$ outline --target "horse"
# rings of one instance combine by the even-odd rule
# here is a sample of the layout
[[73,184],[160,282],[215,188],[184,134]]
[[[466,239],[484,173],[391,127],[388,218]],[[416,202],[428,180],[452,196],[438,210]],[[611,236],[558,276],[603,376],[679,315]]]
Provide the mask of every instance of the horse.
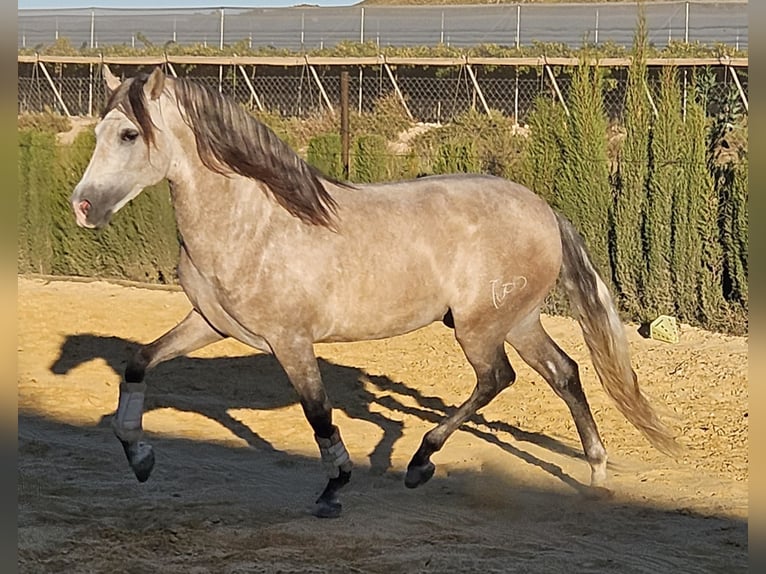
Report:
[[607,454],[580,382],[577,363],[558,346],[541,325],[541,306],[560,279],[582,331],[602,387],[626,419],[657,449],[672,456],[680,448],[671,427],[658,415],[641,389],[632,366],[627,338],[610,291],[592,263],[584,240],[569,220],[527,187],[503,178],[479,174],[436,175],[404,181],[360,185],[329,178],[306,162],[271,130],[232,99],[189,79],[168,77],[159,67],[121,81],[105,68],[108,99],[95,129],[96,144],[88,165],[70,198],[75,221],[80,227],[99,228],[145,188],[167,179],[179,235],[180,253],[176,276],[193,308],[179,324],[135,353],[125,368],[112,427],[139,482],[147,480],[155,463],[154,448],[143,439],[142,418],[147,372],[158,364],[229,337],[275,356],[296,392],[315,439],[328,480],[313,508],[317,517],[339,517],[342,510],[339,492],[351,479],[352,461],[333,419],[333,407],[322,382],[313,344],[385,339],[441,321],[453,329],[458,344],[476,374],[476,384],[468,399],[424,435],[406,468],[405,487],[414,488],[426,483],[436,471],[430,456],[440,450],[453,432],[517,379],[504,348],[507,342],[552,388],[571,411],[591,473],[590,489],[607,492]]

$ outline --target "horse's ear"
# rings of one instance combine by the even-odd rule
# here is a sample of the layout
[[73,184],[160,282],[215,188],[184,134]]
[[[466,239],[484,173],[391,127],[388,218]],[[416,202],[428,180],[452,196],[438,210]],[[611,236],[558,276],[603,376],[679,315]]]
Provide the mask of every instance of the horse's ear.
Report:
[[112,73],[107,64],[103,64],[103,76],[108,90],[112,92],[116,91],[121,84],[121,80]]
[[165,79],[165,75],[161,68],[157,66],[147,80],[145,85],[145,89],[150,99],[155,100],[159,98],[164,88]]

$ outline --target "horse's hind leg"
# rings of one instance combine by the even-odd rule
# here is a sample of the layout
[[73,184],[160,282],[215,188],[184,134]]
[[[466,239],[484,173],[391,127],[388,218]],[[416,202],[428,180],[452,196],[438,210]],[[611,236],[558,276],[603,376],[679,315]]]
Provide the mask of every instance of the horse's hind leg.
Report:
[[518,352],[522,359],[543,377],[558,395],[564,400],[571,412],[587,459],[591,468],[591,487],[602,488],[606,481],[607,454],[598,431],[588,403],[582,388],[577,363],[566,354],[551,338],[540,323],[539,314],[535,314],[523,324],[514,328],[506,339]]
[[146,385],[143,381],[147,370],[162,362],[188,353],[222,339],[222,335],[213,329],[197,311],[193,310],[177,326],[153,342],[140,348],[129,361],[125,373],[124,380],[121,384],[118,408],[112,420],[112,428],[123,446],[130,465],[139,481],[143,482],[147,480],[154,465],[154,454],[151,445],[140,440],[142,436],[142,421],[144,397]]
[[431,455],[441,449],[450,435],[481,408],[485,406],[502,390],[514,382],[515,374],[508,360],[502,341],[498,344],[488,342],[487,338],[478,333],[467,333],[459,331],[455,334],[476,374],[477,382],[472,394],[457,410],[424,436],[420,446],[409,463],[405,479],[405,485],[410,488],[414,488],[428,481],[434,473],[435,467],[430,460]]

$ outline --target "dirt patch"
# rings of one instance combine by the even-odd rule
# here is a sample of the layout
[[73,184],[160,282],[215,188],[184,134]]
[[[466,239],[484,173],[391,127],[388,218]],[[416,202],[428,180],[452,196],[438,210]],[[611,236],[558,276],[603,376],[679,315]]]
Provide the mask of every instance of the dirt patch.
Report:
[[323,376],[336,409],[336,418],[356,465],[352,482],[343,493],[344,514],[339,520],[316,520],[309,511],[324,482],[311,432],[287,382],[274,359],[228,340],[161,366],[151,373],[144,426],[157,454],[157,467],[147,483],[138,484],[106,423],[115,406],[120,376],[129,352],[175,325],[190,307],[182,293],[122,286],[100,282],[84,283],[18,279],[18,398],[19,410],[18,497],[18,563],[20,572],[238,573],[243,572],[652,572],[746,571],[748,450],[747,340],[683,327],[679,345],[643,339],[629,326],[634,362],[647,394],[677,420],[688,453],[676,462],[654,451],[616,411],[597,384],[577,325],[567,318],[544,318],[549,333],[580,363],[584,386],[610,455],[613,499],[592,502],[579,492],[590,475],[569,413],[547,385],[510,352],[519,380],[453,436],[434,458],[438,470],[431,482],[413,491],[402,485],[405,467],[425,431],[470,393],[474,379],[449,330],[440,324],[389,341],[317,346]]
[[401,132],[397,137],[396,141],[389,142],[388,146],[391,153],[399,155],[403,155],[410,151],[412,140],[418,136],[438,126],[438,124],[418,123],[417,124]]
[[56,134],[57,142],[62,145],[71,145],[79,134],[84,130],[95,125],[97,118],[87,117],[80,117],[77,116],[69,118],[71,128],[67,131]]

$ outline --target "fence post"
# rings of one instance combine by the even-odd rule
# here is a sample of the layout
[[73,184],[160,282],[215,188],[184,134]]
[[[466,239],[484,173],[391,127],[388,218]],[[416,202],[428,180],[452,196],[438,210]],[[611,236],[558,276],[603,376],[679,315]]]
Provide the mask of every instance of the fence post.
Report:
[[595,15],[595,44],[598,45],[599,39],[599,12],[598,8],[596,8]]
[[685,32],[684,41],[687,45],[689,41],[689,11],[690,3],[687,1],[685,4]]
[[[219,50],[222,51],[224,46],[224,26],[225,14],[225,10],[222,6],[220,9],[220,29]],[[219,82],[218,89],[219,93],[222,93],[223,71],[223,65],[219,65]]]
[[520,45],[520,25],[521,7],[520,3],[517,7],[516,29],[516,33],[515,42],[516,49],[519,49]]
[[340,93],[341,115],[340,129],[341,143],[341,158],[343,170],[343,178],[348,181],[350,172],[349,165],[349,150],[350,146],[349,137],[349,73],[346,69],[341,71]]
[[441,16],[441,21],[440,40],[440,44],[443,45],[444,43],[444,12],[442,9]]
[[558,98],[564,109],[567,116],[571,115],[564,99],[554,75],[550,67],[547,63],[544,63],[544,67],[551,81]]
[[[89,66],[89,83],[88,106],[88,115],[91,116],[93,115],[93,66],[91,63]],[[90,48],[93,49],[95,44],[95,10],[91,10],[90,39]]]
[[406,102],[393,74],[388,64],[384,60],[383,66],[386,71],[389,78],[394,88],[395,92],[407,115],[409,119],[414,121],[414,118],[408,107]]
[[518,66],[515,66],[515,78],[514,101],[514,128],[519,126],[518,114],[519,116],[519,87]]
[[482,91],[479,86],[477,79],[472,68],[470,64],[466,62],[465,66],[468,73],[478,96],[487,115],[491,115],[491,113]]
[[[248,87],[253,98],[257,106],[260,111],[265,111],[261,101],[256,92],[253,85],[248,76],[244,68],[241,64],[236,64],[245,82]],[[255,75],[255,66],[253,66],[253,71]],[[238,56],[234,53],[235,58]]]
[[220,9],[220,30],[219,49],[223,51],[224,43],[224,28],[225,14],[225,10],[222,6]]
[[735,68],[727,63],[726,66],[729,70],[735,83],[744,106],[745,110],[749,112],[748,100],[741,83]]
[[42,61],[38,61],[37,63],[44,74],[48,82],[64,112],[69,118],[71,115],[66,105],[60,92],[56,87],[52,79],[44,65]]
[[330,101],[328,96],[314,67],[314,66],[310,64],[306,56],[305,60],[308,67],[320,91],[323,100],[331,116],[335,117],[335,112]]

